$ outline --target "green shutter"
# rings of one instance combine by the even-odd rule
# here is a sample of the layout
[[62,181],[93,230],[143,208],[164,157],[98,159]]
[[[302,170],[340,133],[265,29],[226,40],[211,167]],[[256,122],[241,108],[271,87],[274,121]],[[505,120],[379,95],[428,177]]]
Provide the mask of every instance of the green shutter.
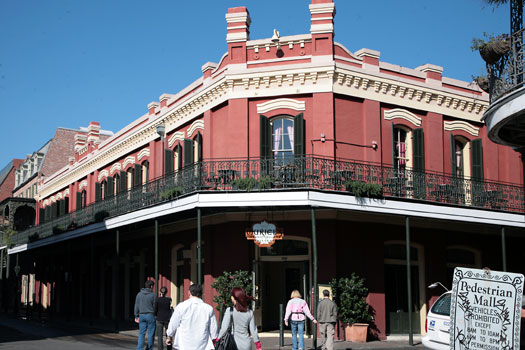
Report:
[[39,223],[41,224],[45,222],[45,217],[44,208],[39,208]]
[[82,204],[82,197],[81,192],[77,192],[76,195],[76,210],[79,210],[81,208]]
[[472,179],[480,181],[484,180],[483,179],[483,160],[482,139],[476,139],[471,141],[471,165]]
[[134,171],[134,186],[138,186],[142,184],[142,166],[139,164],[135,164]]
[[413,130],[413,142],[414,140],[413,149],[413,171],[424,172],[425,168],[424,140],[424,133],[422,128],[418,128]]
[[304,156],[305,152],[304,135],[304,122],[303,113],[301,113],[294,117],[294,156],[296,157],[300,157]]
[[193,140],[189,139],[184,139],[184,167],[192,165],[194,163],[193,156]]
[[61,216],[65,215],[66,212],[65,207],[65,201],[66,200],[62,199],[58,201],[58,215]]
[[101,189],[101,184],[97,182],[96,184],[95,182],[95,202],[97,202],[101,201],[102,196]]
[[114,182],[113,177],[108,177],[107,180],[106,190],[105,197],[108,197],[113,196],[113,192]]
[[198,160],[201,161],[203,160],[203,146],[202,142],[203,142],[202,138],[202,134],[199,132],[198,132],[196,137],[198,144]]
[[392,137],[392,167],[397,170],[397,165],[395,159],[396,146],[395,141],[395,128],[394,123],[391,123]]
[[451,134],[451,157],[451,174],[455,177],[457,172],[456,163],[455,144],[455,140],[454,135]]
[[164,154],[165,161],[165,165],[164,174],[167,175],[172,174],[174,169],[173,162],[174,159],[173,152],[171,149],[165,149],[165,156]]
[[59,203],[55,202],[53,204],[52,202],[51,209],[51,218],[53,219],[57,218],[58,214],[58,204]]
[[261,159],[270,158],[271,154],[270,123],[269,119],[263,115],[260,115],[260,155]]
[[127,172],[125,171],[120,171],[120,185],[119,192],[123,192],[127,191]]

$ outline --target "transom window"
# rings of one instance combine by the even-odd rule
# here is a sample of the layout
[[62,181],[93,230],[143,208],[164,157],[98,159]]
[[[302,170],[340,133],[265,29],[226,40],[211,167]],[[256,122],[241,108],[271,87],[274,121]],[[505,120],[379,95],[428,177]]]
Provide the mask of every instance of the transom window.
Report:
[[280,164],[285,163],[293,162],[294,150],[294,123],[292,119],[288,118],[279,118],[272,121],[272,152],[274,156],[275,161]]

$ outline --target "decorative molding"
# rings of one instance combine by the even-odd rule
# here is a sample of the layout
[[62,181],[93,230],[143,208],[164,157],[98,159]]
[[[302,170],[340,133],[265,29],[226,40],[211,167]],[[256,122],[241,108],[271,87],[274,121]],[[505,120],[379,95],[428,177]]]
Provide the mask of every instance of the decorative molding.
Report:
[[84,180],[80,182],[79,186],[79,190],[82,190],[82,188],[87,187],[88,183],[87,185],[87,180]]
[[172,147],[175,142],[178,141],[183,141],[185,137],[185,133],[183,132],[175,132],[170,138],[168,141],[168,147]]
[[445,121],[444,124],[444,130],[448,131],[461,130],[466,132],[474,136],[479,136],[479,128],[476,127],[467,122],[458,120],[456,121]]
[[422,123],[422,119],[414,114],[406,110],[397,108],[397,109],[386,110],[384,113],[384,120],[402,119],[407,121],[411,123],[416,127],[420,127]]
[[123,163],[122,168],[124,169],[130,164],[135,164],[135,157],[133,156],[129,156],[127,157],[126,157]]
[[62,193],[58,193],[56,196],[56,200],[58,200],[62,199],[63,195]]
[[282,108],[291,109],[298,111],[305,111],[305,103],[306,102],[287,98],[281,98],[258,104],[257,105],[257,114],[263,114],[273,110]]
[[45,206],[48,206],[49,204],[49,199],[45,199],[43,202],[44,207]]
[[100,171],[100,172],[98,176],[98,181],[100,182],[102,178],[106,177],[108,176],[108,172],[107,170],[104,170]]
[[110,170],[110,174],[113,175],[114,172],[118,170],[121,170],[121,165],[120,163],[116,163],[112,166],[111,166]]
[[149,148],[146,148],[142,150],[138,153],[137,158],[139,162],[143,157],[148,157],[150,156],[150,152]]
[[190,139],[195,131],[195,130],[199,129],[204,130],[204,120],[195,120],[187,130],[187,134]]
[[63,194],[64,198],[70,194],[70,192],[69,188],[65,190]]

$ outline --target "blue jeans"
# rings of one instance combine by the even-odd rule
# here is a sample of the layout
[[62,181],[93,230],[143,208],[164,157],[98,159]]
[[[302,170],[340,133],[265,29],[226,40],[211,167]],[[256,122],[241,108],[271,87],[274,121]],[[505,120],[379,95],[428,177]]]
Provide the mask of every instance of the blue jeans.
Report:
[[[303,321],[291,321],[292,341],[292,350],[299,350],[297,349],[303,350],[305,349],[304,344],[304,332],[305,322]],[[297,334],[299,337],[299,346],[298,348],[297,339]]]
[[153,314],[139,314],[139,330],[138,343],[137,350],[144,350],[144,345],[146,329],[148,332],[148,339],[147,350],[153,350],[155,333],[156,325],[155,318]]

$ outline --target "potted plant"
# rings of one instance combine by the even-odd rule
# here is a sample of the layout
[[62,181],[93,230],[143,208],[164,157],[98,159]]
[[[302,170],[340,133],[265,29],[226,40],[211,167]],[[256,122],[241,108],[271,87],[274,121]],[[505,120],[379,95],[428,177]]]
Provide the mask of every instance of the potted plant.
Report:
[[250,191],[258,186],[258,182],[255,178],[251,177],[244,177],[242,178],[236,179],[231,182],[232,188],[235,190],[241,190]]
[[222,317],[226,308],[233,306],[230,296],[231,290],[235,287],[242,287],[248,295],[252,295],[253,286],[252,283],[252,275],[249,271],[241,270],[233,272],[224,271],[210,286],[216,290],[217,294],[213,296],[213,301],[217,304],[216,308],[220,313],[220,321],[222,321]]
[[182,187],[180,186],[176,186],[165,190],[160,193],[160,199],[162,200],[166,200],[173,199],[177,197],[182,194]]
[[485,76],[476,76],[478,77],[473,77],[473,81],[476,82],[480,89],[488,93],[489,91],[489,82],[487,77]]
[[478,50],[480,54],[484,61],[488,64],[494,64],[510,50],[511,44],[511,40],[507,34],[502,34],[495,37],[484,32],[484,38],[473,38],[471,48],[474,51]]
[[349,277],[344,277],[337,279],[333,279],[330,284],[333,292],[333,297],[338,307],[339,317],[344,324],[346,340],[354,342],[366,342],[369,324],[374,320],[369,306],[366,300],[368,293],[368,289],[364,283],[364,279],[354,273]]
[[268,175],[264,175],[260,177],[259,182],[259,189],[269,189],[273,187],[273,179]]
[[345,188],[357,197],[361,197],[380,198],[382,197],[382,186],[379,184],[368,183],[363,181],[357,180],[350,180],[345,182]]

